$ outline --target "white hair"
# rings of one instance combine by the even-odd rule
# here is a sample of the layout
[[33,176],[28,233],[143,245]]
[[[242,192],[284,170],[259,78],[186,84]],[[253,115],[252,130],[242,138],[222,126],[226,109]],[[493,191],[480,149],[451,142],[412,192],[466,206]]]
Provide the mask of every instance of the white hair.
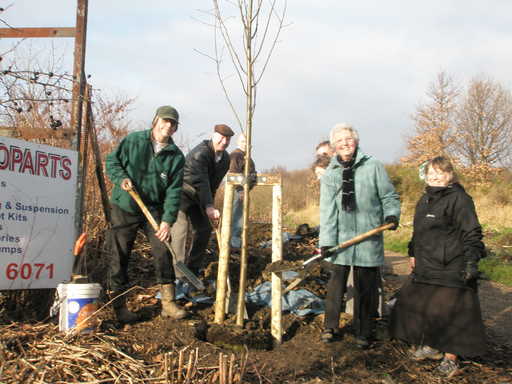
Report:
[[347,131],[351,133],[352,137],[358,142],[359,142],[359,135],[356,129],[353,128],[353,126],[347,123],[338,123],[331,129],[330,134],[330,141],[331,145],[334,145],[334,137],[339,133],[343,131]]

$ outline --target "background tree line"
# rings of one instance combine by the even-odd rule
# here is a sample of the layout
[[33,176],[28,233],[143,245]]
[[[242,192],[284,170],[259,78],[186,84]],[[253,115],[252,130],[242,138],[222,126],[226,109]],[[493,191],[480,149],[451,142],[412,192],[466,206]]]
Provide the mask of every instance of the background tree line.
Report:
[[437,155],[445,155],[453,160],[461,172],[478,180],[484,182],[511,164],[512,124],[512,99],[511,92],[496,81],[483,76],[475,77],[465,86],[458,84],[448,74],[440,72],[427,91],[427,102],[419,105],[412,117],[414,122],[413,134],[407,138],[407,155],[400,160],[405,165],[417,165]]

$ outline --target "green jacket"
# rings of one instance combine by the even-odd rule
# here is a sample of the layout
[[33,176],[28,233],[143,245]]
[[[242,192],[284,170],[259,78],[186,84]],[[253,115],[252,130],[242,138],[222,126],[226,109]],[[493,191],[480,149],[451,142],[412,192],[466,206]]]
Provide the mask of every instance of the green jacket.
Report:
[[157,209],[162,213],[162,221],[172,224],[176,221],[177,213],[179,208],[183,178],[184,156],[180,149],[174,144],[173,140],[169,138],[169,144],[161,150],[158,154],[154,154],[151,138],[151,130],[132,132],[125,137],[114,151],[107,156],[106,163],[106,173],[114,185],[111,198],[111,202],[127,212],[140,214],[141,212],[137,204],[127,192],[121,189],[120,184],[123,179],[127,178],[131,180],[140,196],[149,209]]
[[[352,212],[342,211],[341,198],[342,173],[343,167],[334,155],[321,180],[320,205],[320,246],[335,246],[356,236],[382,225],[386,216],[396,216],[398,220],[400,216],[400,201],[382,163],[358,150],[354,167],[354,177],[356,210]],[[384,257],[383,237],[382,233],[359,243],[339,251],[336,255],[327,259],[333,263],[343,265],[352,265],[366,267],[374,267],[383,265]]]

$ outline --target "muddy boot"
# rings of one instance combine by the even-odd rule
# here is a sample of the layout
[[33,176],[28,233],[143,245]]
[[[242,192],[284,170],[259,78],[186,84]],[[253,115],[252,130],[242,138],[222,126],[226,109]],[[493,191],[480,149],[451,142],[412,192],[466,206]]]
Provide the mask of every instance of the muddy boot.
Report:
[[188,315],[187,311],[178,305],[175,300],[175,284],[162,284],[160,287],[162,309],[161,316],[169,318],[176,320],[182,319]]
[[[126,296],[122,295],[115,299],[113,303],[114,310],[118,321],[125,324],[136,322],[139,318],[139,316],[133,312],[129,311],[126,305]],[[114,297],[121,293],[118,292]]]

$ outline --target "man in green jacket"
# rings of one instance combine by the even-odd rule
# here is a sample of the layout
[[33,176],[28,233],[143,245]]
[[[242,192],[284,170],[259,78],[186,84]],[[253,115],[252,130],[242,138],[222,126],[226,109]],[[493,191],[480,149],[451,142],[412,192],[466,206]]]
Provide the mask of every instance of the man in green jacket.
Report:
[[[110,275],[110,284],[115,296],[114,307],[118,320],[124,323],[137,321],[138,316],[127,309],[125,295],[118,296],[125,290],[128,283],[127,271],[128,261],[138,229],[143,228],[150,243],[155,269],[157,283],[161,284],[162,308],[162,316],[174,319],[180,319],[186,316],[186,311],[175,303],[175,275],[170,253],[163,242],[170,240],[170,229],[176,219],[179,206],[183,179],[184,156],[171,137],[176,132],[179,121],[179,115],[175,108],[168,106],[162,106],[157,109],[151,129],[131,133],[124,138],[116,149],[107,156],[106,165],[107,174],[114,185],[111,198],[112,208]],[[160,224],[159,229],[155,231],[128,192],[132,187],[137,191],[153,216]]]

